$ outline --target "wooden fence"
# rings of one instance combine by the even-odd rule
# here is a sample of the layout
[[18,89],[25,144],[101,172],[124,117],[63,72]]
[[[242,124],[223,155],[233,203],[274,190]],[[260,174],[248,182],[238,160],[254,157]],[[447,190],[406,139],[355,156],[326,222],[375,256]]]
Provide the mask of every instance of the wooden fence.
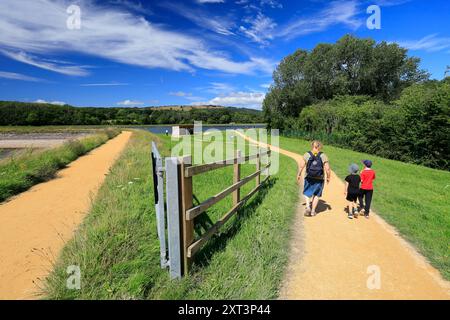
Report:
[[[188,274],[194,256],[209,239],[214,235],[219,232],[220,228],[253,196],[269,178],[269,174],[271,150],[269,149],[262,151],[259,149],[258,154],[242,157],[239,150],[234,158],[213,163],[191,166],[191,156],[181,157],[180,170],[180,195],[181,201],[180,205],[181,241],[181,255],[183,274]],[[227,188],[198,205],[194,206],[193,201],[193,177],[217,169],[233,165],[234,169],[233,178],[233,184]],[[194,219],[211,207],[230,195],[232,193],[233,201],[233,205],[228,212],[201,236],[195,240],[194,229]],[[248,176],[241,178],[241,164],[256,159],[256,171]],[[256,186],[251,192],[241,198],[241,188],[252,180],[256,180]],[[268,156],[267,164],[262,166],[262,158]],[[267,171],[267,177],[261,182],[261,174]]]

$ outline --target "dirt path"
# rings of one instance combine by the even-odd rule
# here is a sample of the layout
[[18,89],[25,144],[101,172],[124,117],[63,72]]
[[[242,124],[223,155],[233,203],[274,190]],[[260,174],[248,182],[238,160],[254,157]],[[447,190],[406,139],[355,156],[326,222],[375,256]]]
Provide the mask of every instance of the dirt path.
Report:
[[[450,284],[442,279],[438,271],[434,268],[404,240],[399,236],[395,230],[374,213],[368,221],[363,217],[356,220],[349,220],[344,212],[346,201],[343,195],[344,184],[333,172],[331,182],[325,189],[320,208],[322,212],[313,218],[305,218],[303,214],[304,206],[300,206],[297,216],[302,222],[296,221],[295,225],[302,225],[294,232],[289,267],[279,296],[283,299],[450,299]],[[288,156],[296,160],[298,164],[304,163],[301,155],[271,146],[272,150]],[[374,280],[378,273],[380,277],[380,289],[376,288]]]
[[112,165],[126,145],[132,133],[127,131],[123,133],[86,155],[74,161],[66,168],[58,172],[56,179],[37,185],[0,206],[0,299],[27,299],[34,298],[39,291],[40,282],[48,273],[51,269],[52,264],[65,243],[69,240],[89,209],[91,199],[96,193]]

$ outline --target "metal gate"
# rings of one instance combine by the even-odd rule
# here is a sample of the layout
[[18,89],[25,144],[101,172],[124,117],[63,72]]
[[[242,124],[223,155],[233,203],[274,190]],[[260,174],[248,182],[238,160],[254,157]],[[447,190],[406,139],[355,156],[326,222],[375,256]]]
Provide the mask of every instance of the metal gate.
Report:
[[[269,171],[271,165],[270,161],[271,149],[263,151],[258,148],[258,152],[254,155],[242,156],[238,150],[234,158],[217,162],[191,166],[191,157],[187,156],[179,158],[175,157],[166,158],[164,163],[155,143],[152,141],[152,153],[154,193],[158,237],[160,241],[160,256],[162,268],[169,267],[171,278],[179,278],[188,273],[193,256],[208,240],[218,233],[220,228],[257,192],[258,192],[270,176]],[[228,166],[234,166],[233,184],[224,190],[196,206],[193,205],[193,190],[192,177],[197,175]],[[207,209],[233,193],[233,207],[218,221],[214,224],[202,235],[198,239],[194,239],[194,219],[207,211]],[[247,177],[240,178],[241,164],[256,158],[256,171]],[[251,192],[241,198],[241,188],[252,180],[256,180],[256,186]],[[267,165],[261,165],[262,157],[267,157]],[[164,197],[164,176],[166,185],[165,200]],[[261,182],[261,175],[266,175],[265,179]]]
[[[161,268],[165,268],[169,267],[171,278],[181,278],[182,274],[181,255],[181,242],[180,233],[181,235],[179,192],[179,163],[178,158],[166,158],[165,163],[158,150],[155,142],[152,142],[152,151],[151,155],[152,159],[153,178],[154,186],[154,196],[156,213],[157,231],[160,243],[160,256]],[[166,201],[164,198],[164,176],[166,183]]]

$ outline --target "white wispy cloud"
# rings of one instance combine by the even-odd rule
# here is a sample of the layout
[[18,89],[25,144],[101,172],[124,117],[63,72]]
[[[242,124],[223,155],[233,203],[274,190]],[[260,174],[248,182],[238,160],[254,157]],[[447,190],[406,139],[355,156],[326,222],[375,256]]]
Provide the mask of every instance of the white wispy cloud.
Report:
[[222,35],[233,35],[234,33],[232,30],[235,25],[231,18],[225,15],[221,16],[212,16],[210,12],[199,8],[191,8],[181,3],[171,2],[164,2],[159,5],[165,8],[170,10],[175,13],[189,20],[198,26],[202,28],[207,29]]
[[261,12],[264,7],[267,6],[273,9],[277,8],[278,9],[282,9],[283,7],[282,3],[280,1],[276,0],[262,0],[256,1],[242,0],[238,0],[234,2],[236,3],[234,4],[241,5],[246,9],[257,10],[255,11]]
[[280,1],[274,0],[260,0],[260,5],[263,6],[268,6],[272,8],[276,8],[281,9],[283,8],[283,6]]
[[109,83],[92,83],[82,84],[79,86],[86,87],[99,87],[106,86],[104,87],[113,86],[125,86],[129,85],[127,83],[111,82]]
[[385,7],[401,5],[407,3],[411,1],[412,0],[371,0],[367,1],[368,4],[374,4]]
[[438,34],[432,34],[417,40],[405,40],[395,41],[402,47],[406,48],[410,50],[421,50],[429,52],[435,52],[448,49],[450,48],[450,37],[439,37]]
[[57,61],[57,62],[50,60],[38,58],[28,54],[22,51],[16,51],[0,50],[0,53],[8,57],[17,61],[37,67],[43,69],[67,75],[74,76],[86,76],[90,73],[84,67],[71,65]]
[[181,97],[185,97],[192,96],[192,93],[191,93],[180,91],[176,92],[170,92],[169,95],[174,96]]
[[117,105],[122,106],[140,106],[144,105],[144,102],[135,100],[130,100],[128,99],[123,101],[117,102]]
[[192,93],[188,92],[180,91],[176,91],[178,92],[170,92],[169,95],[181,98],[183,98],[190,101],[195,101],[204,100],[204,98],[202,97],[194,96]]
[[162,68],[171,70],[193,72],[198,68],[239,74],[272,73],[274,62],[267,59],[256,57],[249,57],[244,60],[236,61],[223,52],[214,51],[200,38],[169,30],[159,25],[154,24],[141,17],[122,9],[101,7],[92,1],[78,0],[81,7],[81,30],[69,30],[65,24],[68,17],[66,12],[67,4],[64,0],[19,1],[13,0],[1,0],[0,5],[0,48],[10,53],[12,57],[16,57],[42,68],[70,75],[84,75],[88,72],[82,67],[70,66],[46,62],[42,57],[70,52],[99,57],[122,63],[149,68]]
[[273,32],[277,25],[272,19],[268,17],[261,13],[257,13],[256,17],[250,17],[243,20],[250,25],[248,27],[240,26],[240,29],[242,33],[253,41],[262,45],[266,45],[270,42],[267,41],[273,39]]
[[35,103],[46,104],[60,105],[61,106],[66,104],[65,102],[61,101],[48,101],[41,99],[36,99],[38,100],[34,101]]
[[355,0],[349,1],[333,1],[328,4],[327,7],[315,15],[308,17],[296,19],[282,27],[278,32],[276,36],[288,39],[292,39],[302,35],[306,35],[311,33],[323,31],[332,26],[342,24],[352,29],[356,29],[362,25],[362,21],[356,17],[360,12],[358,8],[358,2]]
[[236,89],[233,85],[232,85],[228,83],[218,82],[212,82],[206,87],[204,87],[198,88],[198,90],[207,92],[215,95],[219,95],[229,93],[237,90]]
[[15,73],[11,72],[0,71],[0,78],[8,79],[12,80],[16,80],[34,82],[41,82],[45,80],[25,75],[19,73]]
[[211,3],[223,3],[226,1],[222,0],[196,0],[196,2],[200,4]]
[[213,105],[222,106],[243,107],[255,109],[261,109],[265,96],[265,94],[261,92],[246,92],[241,91],[235,92],[218,96],[208,101],[202,102],[195,102],[191,105]]
[[126,0],[110,0],[109,4],[112,4],[122,6],[133,11],[144,14],[148,14],[149,15],[154,13],[149,9],[143,6],[141,2],[140,1]]

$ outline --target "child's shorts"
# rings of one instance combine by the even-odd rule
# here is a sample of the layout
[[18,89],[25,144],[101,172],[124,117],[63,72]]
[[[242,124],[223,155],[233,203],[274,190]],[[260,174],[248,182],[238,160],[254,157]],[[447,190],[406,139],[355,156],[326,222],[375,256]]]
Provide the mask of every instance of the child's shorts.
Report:
[[359,194],[357,193],[348,193],[346,199],[348,201],[353,202],[357,202],[357,201]]

